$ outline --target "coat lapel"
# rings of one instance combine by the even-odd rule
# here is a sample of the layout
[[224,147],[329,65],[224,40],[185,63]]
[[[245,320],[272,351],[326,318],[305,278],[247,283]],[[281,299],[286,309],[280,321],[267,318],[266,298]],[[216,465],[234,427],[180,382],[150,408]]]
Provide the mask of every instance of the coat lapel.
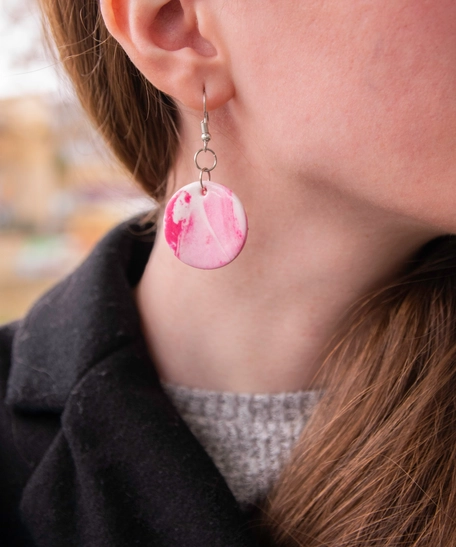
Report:
[[125,226],[108,237],[81,268],[39,302],[18,331],[7,398],[9,403],[23,412],[61,412],[61,428],[33,473],[24,491],[21,506],[23,517],[38,547],[113,547],[130,545],[159,546],[254,546],[247,522],[221,475],[174,408],[162,389],[140,332],[139,319],[130,291],[141,275],[152,245],[133,237]]
[[8,385],[7,402],[22,410],[61,411],[73,386],[88,370],[104,356],[137,337],[140,330],[140,320],[131,293],[132,287],[138,283],[147,262],[153,243],[153,237],[143,238],[134,235],[135,228],[127,224],[121,226],[106,236],[87,259],[76,271],[46,294],[37,302],[22,322],[15,336],[13,347],[13,361]]
[[185,425],[159,387],[153,369],[145,366],[148,361],[143,344],[139,341],[116,351],[94,366],[71,391],[62,416],[62,429],[29,482],[23,497],[22,511],[39,545],[109,547],[130,545],[173,546],[252,546],[245,521],[231,493],[210,459]]

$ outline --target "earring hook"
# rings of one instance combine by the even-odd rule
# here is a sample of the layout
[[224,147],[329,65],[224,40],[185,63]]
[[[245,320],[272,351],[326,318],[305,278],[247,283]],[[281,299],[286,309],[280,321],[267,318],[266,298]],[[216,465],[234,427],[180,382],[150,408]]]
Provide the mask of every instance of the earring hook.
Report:
[[[203,87],[203,119],[201,122],[201,138],[203,142],[203,148],[197,151],[194,157],[194,161],[197,168],[200,172],[200,176],[199,178],[202,191],[205,196],[207,190],[203,183],[202,177],[204,173],[208,173],[207,174],[209,182],[211,180],[210,173],[217,165],[217,157],[214,151],[208,148],[208,143],[211,139],[208,126],[209,119],[209,115],[206,108],[206,92]],[[213,165],[210,167],[201,167],[198,162],[198,158],[200,153],[205,153],[207,152],[211,153],[213,157]]]
[[201,137],[203,141],[204,145],[204,152],[206,152],[208,148],[207,149],[208,142],[212,139],[208,129],[209,119],[209,114],[206,108],[206,92],[204,87],[203,89],[203,119],[201,122],[201,129],[202,133]]
[[208,123],[209,119],[209,115],[207,111],[206,104],[206,92],[204,87],[203,89],[203,118],[205,123]]

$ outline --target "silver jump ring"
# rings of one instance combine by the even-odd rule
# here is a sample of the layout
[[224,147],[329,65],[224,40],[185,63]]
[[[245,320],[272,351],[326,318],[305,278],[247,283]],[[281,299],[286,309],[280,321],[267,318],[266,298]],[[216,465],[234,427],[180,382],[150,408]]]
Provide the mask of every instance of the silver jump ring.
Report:
[[209,170],[206,168],[202,169],[201,170],[199,176],[199,180],[203,194],[206,194],[207,192],[207,188],[204,186],[203,181],[203,174],[206,173],[207,173],[208,178],[207,181],[210,182],[211,180],[210,170]]
[[[209,172],[213,170],[217,165],[217,157],[215,153],[212,149],[206,148],[207,149],[201,148],[195,153],[194,160],[197,169],[203,172]],[[198,162],[198,157],[200,153],[207,153],[205,152],[210,152],[213,156],[213,165],[210,167],[201,167]]]

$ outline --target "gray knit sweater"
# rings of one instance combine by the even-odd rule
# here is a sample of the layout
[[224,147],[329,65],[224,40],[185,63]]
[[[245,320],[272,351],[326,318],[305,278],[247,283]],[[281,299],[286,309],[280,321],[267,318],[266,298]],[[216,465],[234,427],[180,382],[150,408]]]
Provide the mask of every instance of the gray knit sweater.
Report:
[[245,509],[264,498],[277,478],[319,399],[319,393],[315,391],[303,391],[290,393],[268,394],[243,394],[195,389],[163,383],[163,388],[172,401],[182,418],[213,460],[239,503]]

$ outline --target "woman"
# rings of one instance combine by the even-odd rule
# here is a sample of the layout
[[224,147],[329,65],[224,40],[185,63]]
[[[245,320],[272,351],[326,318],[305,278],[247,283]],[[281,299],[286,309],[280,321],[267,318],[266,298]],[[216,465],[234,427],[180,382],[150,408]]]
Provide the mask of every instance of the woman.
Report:
[[[100,4],[81,0],[43,1],[60,53],[84,106],[114,151],[148,193],[164,207],[175,191],[198,179],[193,154],[202,147],[200,126],[204,94],[217,166],[210,176],[238,195],[248,214],[249,236],[240,256],[228,266],[208,271],[179,262],[167,245],[160,214],[155,239],[124,226],[110,235],[78,271],[38,302],[25,321],[2,329],[2,380],[6,397],[2,412],[2,529],[10,545],[158,545],[447,546],[456,544],[456,526],[453,515],[456,498],[456,350],[455,319],[456,227],[456,2],[419,0],[327,2],[305,1],[100,0]],[[203,165],[200,184],[209,186],[207,170]],[[230,428],[226,409],[240,419]]]

